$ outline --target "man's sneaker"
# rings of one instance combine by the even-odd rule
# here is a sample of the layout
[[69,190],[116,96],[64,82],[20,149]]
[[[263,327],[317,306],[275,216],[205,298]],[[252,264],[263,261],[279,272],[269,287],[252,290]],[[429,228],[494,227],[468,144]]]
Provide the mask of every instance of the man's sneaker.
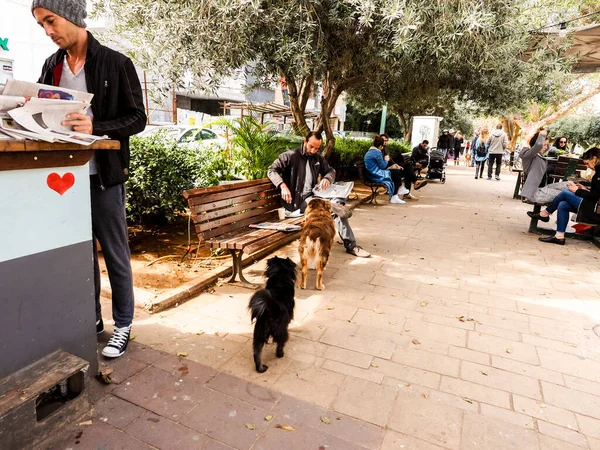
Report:
[[404,186],[400,186],[402,187],[398,190],[397,195],[399,197],[408,194],[410,191]]
[[100,319],[96,321],[96,333],[98,334],[102,334],[104,331],[104,326],[103,321],[104,320]]
[[488,177],[487,180],[490,181],[493,179],[490,177]]
[[428,180],[420,180],[415,182],[415,189],[418,190],[427,185],[428,184]]
[[417,201],[419,200],[419,198],[409,193],[409,194],[404,195],[402,199],[404,200],[408,200]]
[[391,197],[390,202],[392,204],[402,204],[406,203],[404,200],[400,199],[401,198],[397,195],[395,195]]
[[120,328],[114,328],[113,334],[109,340],[106,347],[102,350],[102,355],[108,358],[115,358],[119,357],[124,354],[128,344],[130,336],[131,325],[126,327]]
[[366,251],[359,246],[355,246],[355,247],[349,250],[347,250],[347,253],[351,254],[357,257],[366,258],[370,257],[372,255]]
[[496,177],[494,178],[498,181],[500,181],[500,177]]

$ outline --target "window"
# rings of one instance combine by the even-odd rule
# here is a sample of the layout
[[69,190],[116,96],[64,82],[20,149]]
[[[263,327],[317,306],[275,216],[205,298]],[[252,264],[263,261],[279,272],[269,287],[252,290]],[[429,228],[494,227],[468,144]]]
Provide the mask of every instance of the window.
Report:
[[183,134],[179,140],[180,143],[189,143],[194,141],[195,139],[196,134],[198,133],[198,129],[191,129],[189,130]]
[[209,130],[203,129],[201,132],[202,138],[203,140],[216,139],[217,137],[217,135],[211,131]]
[[11,60],[4,59],[0,59],[0,84],[4,84],[6,83],[8,79],[12,79],[13,77],[13,61]]

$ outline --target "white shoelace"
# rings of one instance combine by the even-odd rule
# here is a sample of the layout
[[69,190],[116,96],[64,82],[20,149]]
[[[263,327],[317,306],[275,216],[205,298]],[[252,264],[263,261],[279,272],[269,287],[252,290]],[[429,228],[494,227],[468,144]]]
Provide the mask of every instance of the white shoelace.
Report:
[[125,327],[121,328],[115,328],[113,334],[109,340],[106,346],[117,348],[121,348],[126,343],[129,338],[130,327]]

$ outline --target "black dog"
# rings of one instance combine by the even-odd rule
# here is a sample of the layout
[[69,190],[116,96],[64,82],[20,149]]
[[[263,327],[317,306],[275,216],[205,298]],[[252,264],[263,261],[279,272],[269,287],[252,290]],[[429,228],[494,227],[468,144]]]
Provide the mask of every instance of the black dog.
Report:
[[289,258],[285,259],[274,257],[267,261],[267,266],[265,273],[267,280],[266,287],[253,295],[249,303],[252,320],[256,319],[253,338],[254,360],[257,372],[264,373],[269,367],[261,363],[261,355],[264,344],[268,342],[270,335],[277,345],[276,356],[280,358],[284,356],[284,346],[288,339],[288,326],[293,318],[296,272],[296,264]]

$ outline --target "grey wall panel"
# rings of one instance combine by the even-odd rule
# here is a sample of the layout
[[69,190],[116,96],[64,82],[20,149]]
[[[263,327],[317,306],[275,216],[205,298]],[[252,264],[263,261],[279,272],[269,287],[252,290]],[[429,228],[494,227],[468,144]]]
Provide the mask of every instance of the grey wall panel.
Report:
[[88,241],[0,263],[0,379],[26,366],[57,349],[61,348],[90,362],[90,368],[93,374],[97,369],[92,247],[92,241]]

